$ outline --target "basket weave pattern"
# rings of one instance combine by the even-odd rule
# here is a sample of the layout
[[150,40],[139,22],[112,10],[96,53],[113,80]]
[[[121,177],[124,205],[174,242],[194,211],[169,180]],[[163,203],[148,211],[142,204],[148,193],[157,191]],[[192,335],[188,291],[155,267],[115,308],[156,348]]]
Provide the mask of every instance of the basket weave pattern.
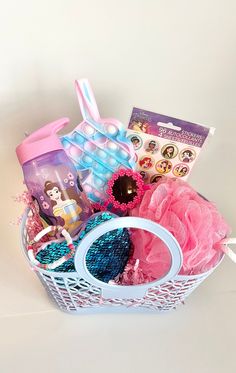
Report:
[[[175,309],[178,305],[183,304],[185,299],[190,295],[195,288],[211,274],[214,268],[207,272],[200,275],[188,276],[176,276],[172,279],[159,286],[153,286],[150,282],[150,287],[143,298],[132,298],[128,299],[118,298],[102,298],[102,288],[93,285],[84,279],[79,277],[77,272],[64,273],[60,272],[55,272],[44,270],[34,266],[30,263],[31,267],[35,271],[46,290],[49,296],[57,305],[61,310],[72,313],[79,313],[89,309],[98,310],[116,308],[120,307],[127,310],[149,310],[161,312],[169,311]],[[25,254],[28,240],[25,223],[22,227],[22,240]]]

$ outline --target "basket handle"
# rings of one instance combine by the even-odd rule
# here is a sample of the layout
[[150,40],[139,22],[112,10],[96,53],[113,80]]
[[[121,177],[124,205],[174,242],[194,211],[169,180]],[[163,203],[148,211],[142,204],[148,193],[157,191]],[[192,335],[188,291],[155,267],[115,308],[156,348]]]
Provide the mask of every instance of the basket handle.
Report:
[[222,241],[221,242],[222,246],[222,250],[235,264],[236,262],[236,253],[233,252],[233,251],[228,245],[236,244],[236,238],[227,238]]
[[[107,221],[101,224],[92,230],[82,239],[77,248],[74,259],[75,267],[78,275],[93,285],[102,289],[102,298],[121,298],[125,299],[134,298],[142,298],[150,287],[158,286],[172,279],[178,274],[183,262],[182,252],[178,243],[171,233],[160,225],[148,219],[132,217],[121,217]],[[145,230],[152,233],[163,241],[169,250],[171,255],[171,266],[167,274],[166,274],[161,278],[153,282],[145,284],[133,286],[123,286],[107,284],[93,277],[86,267],[86,255],[93,242],[106,233],[113,230],[118,229],[119,228],[137,228]]]

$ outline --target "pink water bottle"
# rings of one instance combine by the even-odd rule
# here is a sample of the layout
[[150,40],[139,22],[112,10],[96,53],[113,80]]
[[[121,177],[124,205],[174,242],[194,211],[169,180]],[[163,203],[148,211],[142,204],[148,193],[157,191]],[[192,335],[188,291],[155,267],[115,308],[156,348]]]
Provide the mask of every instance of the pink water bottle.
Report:
[[27,137],[21,144],[17,146],[16,151],[19,161],[23,169],[25,183],[39,212],[43,225],[60,225],[66,228],[72,236],[77,233],[82,223],[87,220],[92,213],[90,204],[82,190],[77,172],[75,166],[66,154],[59,138],[56,133],[70,122],[68,118],[63,118],[54,122],[47,124]]

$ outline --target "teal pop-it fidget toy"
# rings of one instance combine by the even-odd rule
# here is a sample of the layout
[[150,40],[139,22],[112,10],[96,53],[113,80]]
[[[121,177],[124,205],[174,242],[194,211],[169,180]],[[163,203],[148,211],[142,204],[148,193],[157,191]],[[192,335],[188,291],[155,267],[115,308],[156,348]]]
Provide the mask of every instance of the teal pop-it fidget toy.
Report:
[[126,130],[122,123],[113,118],[101,119],[97,106],[90,84],[85,78],[76,82],[76,90],[83,118],[83,121],[70,133],[61,137],[62,143],[68,155],[74,163],[79,174],[82,186],[89,199],[93,202],[102,202],[107,199],[106,190],[108,181],[119,168],[134,169],[135,163],[135,155],[132,144],[126,137]]

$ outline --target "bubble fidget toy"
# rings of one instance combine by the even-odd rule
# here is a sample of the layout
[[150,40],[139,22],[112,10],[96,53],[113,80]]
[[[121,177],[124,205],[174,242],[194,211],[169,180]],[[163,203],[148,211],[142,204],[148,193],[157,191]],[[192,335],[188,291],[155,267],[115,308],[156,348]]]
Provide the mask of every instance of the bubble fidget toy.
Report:
[[99,114],[97,106],[90,84],[86,79],[76,81],[76,91],[83,119],[83,121],[70,133],[61,137],[61,140],[67,154],[74,163],[80,175],[80,179],[84,190],[90,200],[94,202],[100,202],[105,201],[108,197],[106,194],[107,182],[117,170],[121,168],[130,169],[134,169],[135,165],[135,155],[132,144],[126,137],[126,131],[124,125],[117,120],[112,118],[102,119]]

